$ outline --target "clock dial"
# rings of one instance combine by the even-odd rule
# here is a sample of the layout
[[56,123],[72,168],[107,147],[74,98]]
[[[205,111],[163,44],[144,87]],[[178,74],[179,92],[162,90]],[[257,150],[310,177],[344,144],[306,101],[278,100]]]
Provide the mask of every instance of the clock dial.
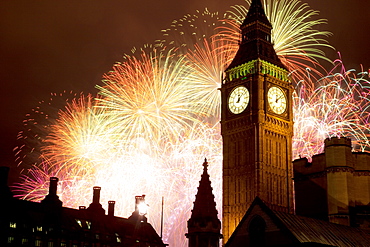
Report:
[[273,86],[268,91],[267,96],[269,105],[272,110],[273,111],[278,114],[281,114],[285,112],[287,107],[287,99],[285,94],[281,88]]
[[229,109],[232,113],[237,114],[238,114],[244,111],[248,105],[249,101],[249,96],[250,98],[249,92],[247,88],[243,86],[239,86],[235,88],[234,88],[232,92],[230,94],[228,99],[228,103]]

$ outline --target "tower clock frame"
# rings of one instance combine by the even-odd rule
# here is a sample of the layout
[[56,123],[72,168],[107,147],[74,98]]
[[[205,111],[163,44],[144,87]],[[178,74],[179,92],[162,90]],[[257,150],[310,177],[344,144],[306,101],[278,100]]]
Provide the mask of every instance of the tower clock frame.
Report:
[[[241,40],[239,48],[233,60],[225,71],[225,78],[221,86],[221,133],[223,140],[223,235],[225,244],[253,201],[257,196],[273,210],[292,212],[293,208],[292,161],[292,148],[293,126],[292,99],[293,88],[289,77],[289,73],[276,54],[271,41],[271,31],[272,27],[266,16],[260,0],[252,0],[251,6],[247,15],[241,26]],[[245,99],[244,91],[248,91],[248,104]],[[246,88],[240,92],[238,88]]]

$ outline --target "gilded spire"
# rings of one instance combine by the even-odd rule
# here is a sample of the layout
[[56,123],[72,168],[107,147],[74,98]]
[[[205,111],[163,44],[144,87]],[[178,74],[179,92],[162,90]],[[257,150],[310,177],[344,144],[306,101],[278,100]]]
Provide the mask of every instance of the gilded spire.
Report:
[[252,2],[247,15],[241,26],[241,40],[239,48],[237,53],[234,59],[229,66],[226,72],[231,69],[251,61],[259,59],[268,62],[281,68],[285,69],[285,67],[277,56],[272,43],[271,34],[272,26],[267,17],[264,10],[261,0],[252,0]]
[[250,7],[247,15],[241,26],[244,26],[248,24],[258,20],[258,21],[267,25],[271,27],[272,29],[272,27],[266,15],[262,4],[260,0],[253,0]]

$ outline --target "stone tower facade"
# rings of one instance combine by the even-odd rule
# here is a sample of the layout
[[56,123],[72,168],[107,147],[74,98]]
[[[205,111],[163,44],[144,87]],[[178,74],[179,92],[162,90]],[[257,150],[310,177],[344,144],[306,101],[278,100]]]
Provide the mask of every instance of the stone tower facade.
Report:
[[221,223],[217,216],[218,214],[214,197],[212,190],[211,184],[207,170],[208,164],[206,159],[203,164],[204,169],[202,174],[193,208],[190,219],[188,221],[188,232],[186,236],[189,240],[189,247],[219,247],[220,241],[222,237],[221,232]]
[[223,232],[225,244],[256,196],[262,199],[270,208],[287,212],[291,211],[293,207],[292,168],[292,138],[293,134],[292,105],[292,86],[288,76],[288,72],[275,53],[271,39],[272,26],[266,16],[260,0],[253,0],[248,13],[241,27],[241,40],[238,52],[225,72],[226,77],[221,87],[221,132],[223,140]]
[[352,152],[351,140],[345,137],[339,138],[334,137],[325,140],[325,144],[324,153],[313,156],[310,163],[306,157],[293,161],[294,173],[295,198],[296,212],[299,215],[312,217],[329,221],[333,223],[370,229],[370,154],[361,152]]

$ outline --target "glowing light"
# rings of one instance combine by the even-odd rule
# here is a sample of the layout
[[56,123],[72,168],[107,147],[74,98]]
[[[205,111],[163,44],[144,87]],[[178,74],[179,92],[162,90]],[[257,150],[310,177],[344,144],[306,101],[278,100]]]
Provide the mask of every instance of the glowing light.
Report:
[[147,214],[149,205],[145,203],[145,195],[141,195],[143,196],[137,196],[135,197],[136,201],[137,210],[139,214],[143,216]]

